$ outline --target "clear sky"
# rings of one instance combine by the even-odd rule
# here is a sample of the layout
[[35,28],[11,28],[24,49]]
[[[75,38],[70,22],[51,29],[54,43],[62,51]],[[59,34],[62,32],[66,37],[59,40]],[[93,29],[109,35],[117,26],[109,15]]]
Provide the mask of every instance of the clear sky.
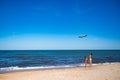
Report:
[[[42,50],[49,49],[120,49],[120,0],[0,0],[0,50],[9,49],[7,50],[16,49],[14,50],[21,49],[38,49]],[[79,34],[80,36],[82,34],[86,34],[89,36],[86,38],[78,38]]]

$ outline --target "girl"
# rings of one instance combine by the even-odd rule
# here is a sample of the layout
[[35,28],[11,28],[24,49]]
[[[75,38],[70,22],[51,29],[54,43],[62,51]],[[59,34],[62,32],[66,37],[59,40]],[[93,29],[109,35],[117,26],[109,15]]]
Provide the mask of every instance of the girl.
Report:
[[85,55],[84,58],[85,68],[86,68],[88,60],[88,59]]

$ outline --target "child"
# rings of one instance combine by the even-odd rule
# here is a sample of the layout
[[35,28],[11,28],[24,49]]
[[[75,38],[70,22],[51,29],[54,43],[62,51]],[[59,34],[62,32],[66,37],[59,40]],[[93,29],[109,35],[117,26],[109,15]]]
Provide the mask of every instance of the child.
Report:
[[84,58],[85,68],[86,68],[88,60],[88,59],[85,55]]
[[92,64],[92,53],[90,53],[89,58],[90,67]]

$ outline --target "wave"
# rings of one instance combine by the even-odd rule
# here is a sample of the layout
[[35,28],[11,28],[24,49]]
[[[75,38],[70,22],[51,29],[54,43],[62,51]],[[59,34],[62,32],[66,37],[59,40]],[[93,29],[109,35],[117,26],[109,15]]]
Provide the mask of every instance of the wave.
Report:
[[53,69],[62,68],[66,68],[75,67],[75,65],[65,65],[61,66],[44,66],[30,67],[22,67],[16,66],[8,67],[0,68],[0,72],[7,72],[16,71],[27,70],[31,70],[44,69]]
[[[53,69],[66,68],[78,67],[82,66],[81,67],[85,65],[83,64],[71,64],[69,65],[55,66],[43,66],[29,67],[22,67],[16,66],[8,67],[0,68],[0,73],[8,72],[17,71],[31,70],[41,70],[39,69],[43,70],[48,69]],[[110,64],[116,64],[120,62],[108,63],[107,62],[105,63],[92,64],[93,66],[96,65],[105,64],[103,65]]]

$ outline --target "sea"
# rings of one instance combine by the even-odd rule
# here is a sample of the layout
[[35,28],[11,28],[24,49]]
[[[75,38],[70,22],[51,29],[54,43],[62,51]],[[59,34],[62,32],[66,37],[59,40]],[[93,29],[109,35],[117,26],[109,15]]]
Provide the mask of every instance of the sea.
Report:
[[120,62],[120,50],[0,50],[0,73],[6,72],[17,71],[28,70],[49,69],[62,68],[75,67],[80,66],[84,66],[84,56],[89,57],[89,54],[92,53],[93,55],[93,65],[101,64],[105,64],[118,63]]

